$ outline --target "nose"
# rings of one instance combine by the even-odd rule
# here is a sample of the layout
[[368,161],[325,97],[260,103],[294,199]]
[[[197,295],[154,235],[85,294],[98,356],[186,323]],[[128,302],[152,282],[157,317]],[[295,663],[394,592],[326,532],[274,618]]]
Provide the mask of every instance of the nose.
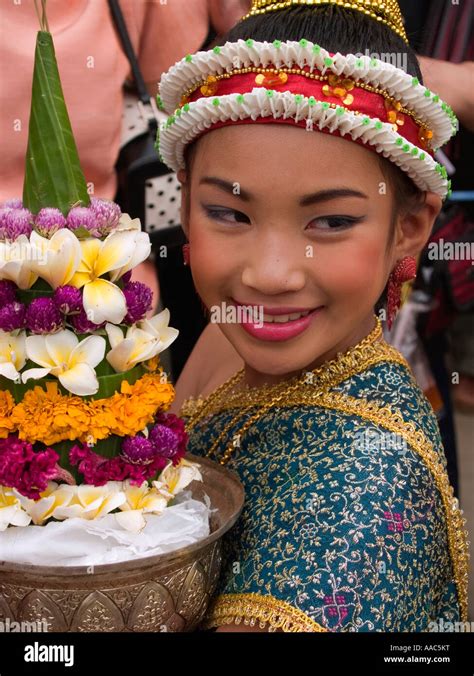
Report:
[[242,284],[264,295],[275,295],[283,293],[294,292],[301,290],[305,284],[304,261],[304,251],[296,247],[294,242],[290,243],[284,238],[279,238],[275,236],[271,236],[260,242],[255,242],[242,270]]

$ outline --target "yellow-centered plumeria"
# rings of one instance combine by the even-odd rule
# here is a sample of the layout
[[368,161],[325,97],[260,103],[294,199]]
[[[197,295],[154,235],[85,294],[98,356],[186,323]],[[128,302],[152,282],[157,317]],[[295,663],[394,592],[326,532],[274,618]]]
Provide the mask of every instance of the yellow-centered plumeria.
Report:
[[24,384],[31,378],[39,379],[49,375],[57,377],[62,386],[70,392],[80,396],[92,395],[98,392],[99,384],[94,368],[103,360],[107,343],[103,337],[92,335],[81,341],[77,337],[72,331],[66,329],[53,334],[28,336],[25,342],[27,358],[39,365],[39,368],[28,369],[22,373],[21,378]]
[[170,314],[168,308],[151,318],[143,320],[128,328],[124,336],[121,328],[109,323],[105,325],[109,341],[112,349],[106,354],[106,359],[117,372],[124,372],[134,367],[139,363],[157,356],[168,347],[178,337],[179,331],[169,326]]
[[182,459],[178,466],[173,466],[171,462],[162,470],[159,481],[152,482],[152,487],[145,482],[140,486],[132,485],[128,480],[123,482],[111,481],[102,486],[60,484],[51,481],[37,500],[25,497],[15,489],[0,486],[0,531],[10,526],[27,526],[32,522],[37,525],[44,525],[50,517],[60,521],[70,518],[99,519],[118,509],[114,514],[117,523],[126,530],[137,532],[143,529],[146,524],[145,514],[161,514],[171,500],[194,480],[203,481],[197,464]]
[[163,496],[171,498],[175,496],[194,480],[202,481],[202,477],[197,464],[186,460],[182,459],[178,466],[174,466],[171,462],[166,466],[161,473],[158,481],[151,482],[155,489]]
[[26,349],[25,345],[26,337],[26,332],[17,330],[13,332],[8,332],[0,331],[0,375],[14,381],[20,381],[20,371],[24,366],[26,362]]
[[31,265],[32,252],[29,238],[25,234],[21,234],[15,241],[0,241],[0,279],[4,279],[12,281],[21,289],[28,289],[36,282],[38,275],[32,270]]
[[[114,231],[102,241],[96,238],[91,238],[80,240],[81,260],[74,274],[68,282],[73,286],[83,289],[83,305],[89,319],[94,323],[99,324],[105,321],[117,324],[123,320],[127,312],[125,296],[121,290],[114,282],[118,281],[124,274],[145,260],[150,254],[151,246],[148,234],[140,232],[134,229]],[[108,273],[109,279],[103,278]]]
[[54,482],[49,482],[47,489],[41,493],[40,499],[34,500],[21,495],[16,491],[23,508],[35,524],[40,525],[53,516],[57,521],[76,517],[89,520],[97,519],[106,515],[124,503],[125,495],[121,488],[121,482],[111,481],[102,486],[83,485],[59,485]]
[[81,256],[81,250],[79,241],[74,233],[67,229],[59,229],[50,239],[43,237],[34,231],[30,234],[30,254],[29,263],[31,271],[44,280],[54,289],[58,287],[69,283],[80,262]]
[[0,531],[4,531],[9,526],[26,526],[30,524],[31,518],[27,512],[23,509],[21,501],[18,493],[13,489],[1,486],[0,487]]
[[178,466],[174,466],[171,462],[164,468],[160,475],[159,481],[153,481],[151,487],[145,482],[140,486],[131,485],[129,481],[123,482],[123,488],[126,498],[125,502],[120,505],[121,512],[116,514],[116,519],[124,529],[136,532],[144,528],[146,524],[145,513],[160,513],[166,508],[168,503],[194,480],[202,481],[202,477],[197,464],[182,459]]

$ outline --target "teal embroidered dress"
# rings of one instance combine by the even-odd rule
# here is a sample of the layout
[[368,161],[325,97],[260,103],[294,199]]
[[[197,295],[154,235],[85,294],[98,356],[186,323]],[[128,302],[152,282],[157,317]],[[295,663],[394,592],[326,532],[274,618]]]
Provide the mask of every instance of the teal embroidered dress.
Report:
[[432,409],[415,382],[404,358],[386,343],[367,340],[297,380],[291,392],[277,398],[289,384],[241,389],[224,388],[207,399],[189,400],[181,408],[190,428],[189,452],[219,460],[228,448],[228,468],[236,472],[245,487],[246,499],[242,515],[224,541],[224,565],[217,592],[208,612],[204,626],[213,627],[231,623],[257,624],[286,631],[427,631],[431,621],[466,621],[467,553],[463,519],[449,485],[438,427]]

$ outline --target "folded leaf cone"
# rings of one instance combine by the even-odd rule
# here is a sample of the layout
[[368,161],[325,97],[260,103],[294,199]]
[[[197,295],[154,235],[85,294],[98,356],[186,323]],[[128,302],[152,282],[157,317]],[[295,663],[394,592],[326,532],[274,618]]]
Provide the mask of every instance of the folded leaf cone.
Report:
[[32,90],[32,94],[23,196],[23,205],[35,214],[45,207],[59,208],[65,216],[73,206],[88,206],[90,202],[85,178],[80,165],[78,153],[71,126],[62,88],[51,33],[40,30],[37,35]]

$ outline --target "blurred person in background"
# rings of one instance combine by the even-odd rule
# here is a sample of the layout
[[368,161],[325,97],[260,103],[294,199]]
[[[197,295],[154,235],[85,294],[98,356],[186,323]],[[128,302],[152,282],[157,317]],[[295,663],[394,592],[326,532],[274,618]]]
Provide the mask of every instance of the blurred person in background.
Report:
[[[81,162],[91,195],[114,200],[117,190],[117,179],[115,166],[120,149],[123,106],[124,102],[123,85],[130,77],[129,63],[123,51],[112,20],[107,0],[47,0],[47,10],[50,30],[53,35],[64,94]],[[196,51],[204,44],[210,31],[218,34],[227,30],[245,13],[248,3],[244,0],[120,0],[121,9],[150,95],[155,98],[161,74],[187,53]],[[0,163],[0,201],[23,195],[24,161],[27,143],[35,43],[39,24],[33,0],[2,0],[0,11],[0,137],[2,141],[2,153]],[[133,279],[150,285],[154,294],[154,312],[158,303],[159,289],[154,263],[146,261],[134,270]]]

